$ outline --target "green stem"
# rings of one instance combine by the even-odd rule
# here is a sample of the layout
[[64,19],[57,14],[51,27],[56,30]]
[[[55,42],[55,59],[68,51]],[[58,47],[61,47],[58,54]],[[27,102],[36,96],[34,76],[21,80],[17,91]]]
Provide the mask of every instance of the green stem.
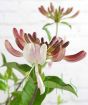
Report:
[[27,73],[25,78],[28,78],[30,74],[34,68],[34,66],[33,66],[28,73]]
[[58,23],[56,21],[56,37],[58,34]]
[[21,82],[19,84],[15,91],[19,91],[17,90],[19,89],[26,78],[23,78]]

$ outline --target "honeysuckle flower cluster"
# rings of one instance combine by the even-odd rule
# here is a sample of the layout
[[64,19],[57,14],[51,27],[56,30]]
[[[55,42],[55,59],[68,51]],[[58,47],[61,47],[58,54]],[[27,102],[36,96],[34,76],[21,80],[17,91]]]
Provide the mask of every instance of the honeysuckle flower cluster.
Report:
[[72,12],[73,8],[74,7],[67,8],[67,10],[64,10],[64,8],[61,8],[59,5],[59,8],[55,8],[51,2],[50,5],[46,10],[43,5],[40,7],[39,8],[40,13],[49,18],[53,20],[58,23],[59,22],[63,19],[65,18],[65,19],[69,18],[73,18],[77,16],[79,13],[79,11],[78,11],[72,15],[71,16],[67,16]]
[[[13,28],[13,34],[15,41],[16,44],[19,49],[14,48],[12,44],[7,38],[5,41],[5,46],[8,52],[19,59],[19,57],[23,57],[27,62],[27,64],[22,64],[15,62],[14,61],[10,62],[6,59],[6,57],[3,53],[1,54],[2,58],[2,65],[0,66],[1,68],[4,67],[5,71],[4,72],[0,72],[0,92],[1,90],[8,94],[8,95],[4,103],[0,103],[0,105],[4,104],[5,105],[41,105],[45,97],[49,94],[55,89],[60,89],[68,91],[72,93],[76,96],[77,96],[77,93],[74,87],[69,83],[65,83],[63,79],[58,76],[49,75],[45,75],[44,69],[47,64],[51,67],[52,63],[63,61],[63,60],[69,63],[70,62],[76,62],[81,60],[86,57],[86,52],[83,50],[80,51],[74,54],[67,55],[67,49],[70,43],[69,41],[64,38],[60,37],[60,35],[59,28],[61,24],[64,25],[68,26],[71,30],[72,26],[66,20],[70,18],[70,19],[76,17],[79,13],[79,11],[72,13],[73,9],[72,7],[65,10],[65,9],[59,6],[58,8],[55,8],[53,4],[51,2],[50,5],[47,9],[43,6],[40,6],[38,9],[40,13],[51,20],[45,24],[42,28],[42,30],[46,32],[45,34],[47,35],[47,40],[45,40],[45,38],[40,35],[42,37],[38,38],[37,32],[30,33],[27,33],[22,29]],[[54,27],[55,27],[53,31],[56,33],[54,34],[52,34],[50,29],[48,29],[48,26],[53,26],[51,25],[55,24]],[[19,72],[22,76],[23,78],[20,77],[14,70],[14,69]],[[13,81],[13,86],[11,85],[9,85],[9,80]],[[59,96],[59,102],[62,102],[61,98]],[[53,19],[53,22],[49,22],[52,21]],[[65,37],[65,32],[64,35]],[[11,88],[14,87],[13,89]]]
[[74,62],[78,61],[82,59],[86,56],[86,52],[85,51],[81,51],[75,54],[71,55],[66,55],[66,48],[69,44],[69,41],[64,41],[61,37],[55,36],[52,38],[50,42],[45,41],[43,37],[40,40],[37,36],[35,32],[31,35],[29,32],[28,34],[23,31],[23,29],[19,29],[21,30],[19,31],[15,28],[13,28],[13,35],[14,35],[17,46],[19,47],[21,51],[19,51],[13,48],[13,47],[9,41],[7,40],[5,40],[5,46],[8,51],[13,55],[17,57],[22,57],[22,56],[31,64],[35,66],[35,72],[37,80],[37,85],[40,90],[40,94],[43,94],[45,91],[45,87],[43,81],[39,72],[38,66],[39,64],[42,65],[47,62],[45,61],[49,59],[53,62],[58,62],[62,60],[65,60],[70,62]]

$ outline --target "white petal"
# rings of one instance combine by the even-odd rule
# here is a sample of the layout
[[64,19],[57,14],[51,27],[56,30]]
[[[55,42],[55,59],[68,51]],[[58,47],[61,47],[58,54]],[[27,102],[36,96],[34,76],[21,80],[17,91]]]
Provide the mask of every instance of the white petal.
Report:
[[45,91],[45,86],[42,80],[40,75],[38,74],[40,73],[37,73],[37,77],[38,87],[40,90],[40,94],[43,94]]
[[45,86],[41,77],[38,70],[38,65],[35,65],[35,73],[36,75],[38,88],[40,89],[40,94],[43,94],[45,91]]
[[31,63],[35,63],[35,56],[34,58],[35,54],[34,45],[32,44],[26,44],[23,50],[23,55],[26,60]]
[[33,63],[36,64],[36,63],[39,64],[44,64],[46,60],[47,52],[47,46],[48,45],[44,44],[40,47],[40,45],[31,43],[27,44],[26,44],[23,50],[23,55],[25,59],[29,62],[33,64]]
[[40,49],[40,53],[41,57],[40,64],[44,64],[46,60],[47,54],[47,45],[45,44],[43,44]]
[[41,57],[40,52],[40,45],[36,44],[34,44],[35,50],[35,62],[38,64],[40,64]]

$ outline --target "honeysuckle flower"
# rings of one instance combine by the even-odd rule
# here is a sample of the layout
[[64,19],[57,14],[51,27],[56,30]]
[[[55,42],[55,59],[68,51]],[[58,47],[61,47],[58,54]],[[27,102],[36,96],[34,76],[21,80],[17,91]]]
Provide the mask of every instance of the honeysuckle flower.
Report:
[[23,55],[26,60],[30,63],[35,65],[35,72],[37,79],[38,88],[40,89],[40,93],[43,94],[45,91],[45,87],[43,82],[39,73],[38,66],[38,64],[43,65],[46,61],[47,48],[46,44],[42,44],[41,46],[37,44],[31,43],[27,44],[26,44],[23,50]]
[[52,3],[50,3],[50,7],[48,7],[47,11],[44,7],[44,6],[39,7],[39,9],[40,13],[49,18],[54,20],[56,22],[61,22],[59,21],[65,17],[65,18],[72,18],[76,17],[79,13],[79,11],[78,11],[72,15],[68,17],[66,17],[66,16],[72,12],[73,8],[72,7],[70,8],[66,8],[68,9],[64,11],[64,8],[62,8],[59,6],[60,7],[56,9],[56,7],[55,9]]
[[42,80],[40,75],[39,72],[38,68],[38,64],[42,65],[47,61],[45,60],[50,59],[52,63],[53,62],[57,62],[62,60],[63,59],[70,62],[74,62],[78,61],[82,59],[86,56],[86,52],[85,51],[81,51],[76,54],[72,55],[66,55],[66,48],[69,44],[69,41],[65,42],[62,38],[55,36],[52,38],[50,42],[44,41],[44,37],[43,39],[42,37],[40,41],[39,38],[38,39],[35,32],[31,35],[32,34],[28,34],[24,33],[22,29],[21,28],[19,33],[15,27],[13,30],[13,32],[15,39],[16,43],[18,46],[22,51],[19,51],[13,48],[11,44],[8,40],[5,40],[5,46],[8,51],[13,55],[17,57],[22,57],[22,56],[30,63],[35,65],[35,72],[37,80],[38,88],[40,89],[40,93],[43,94],[45,91],[45,87]]
[[75,62],[79,61],[85,57],[86,56],[86,52],[84,51],[83,50],[75,54],[71,55],[67,55],[65,54],[66,50],[66,48],[69,44],[69,41],[65,42],[62,38],[55,36],[54,36],[48,45],[48,47],[47,54],[50,59],[52,59],[53,62],[57,62],[62,60],[63,59],[70,62]]
[[38,87],[40,90],[40,94],[43,94],[45,91],[45,87],[43,82],[39,73],[38,66],[38,64],[43,65],[46,61],[47,49],[47,45],[45,44],[40,45],[39,39],[37,38],[35,33],[32,34],[34,35],[27,34],[29,35],[25,34],[24,33],[22,29],[21,29],[19,33],[18,32],[16,28],[14,28],[13,31],[15,38],[16,42],[18,46],[22,51],[22,52],[15,50],[7,39],[5,42],[5,45],[7,50],[13,55],[17,57],[19,57],[23,56],[29,63],[34,64],[35,68],[35,72],[37,80]]
[[[69,41],[65,42],[62,38],[55,36],[53,37],[49,43],[46,41],[44,41],[44,37],[43,39],[42,37],[40,41],[39,38],[38,39],[35,32],[31,35],[32,34],[28,34],[24,33],[22,29],[21,28],[19,33],[15,27],[13,30],[13,35],[14,33],[15,40],[19,48],[24,52],[24,48],[25,50],[27,46],[29,50],[31,48],[32,48],[35,44],[35,48],[39,49],[40,51],[40,48],[43,44],[43,47],[46,43],[47,47],[47,58],[45,59],[51,59],[51,60],[56,62],[57,61],[61,61],[59,60],[65,59],[67,61],[78,61],[84,58],[86,54],[86,52],[84,51],[80,51],[79,53],[72,55],[65,55],[66,49],[66,48],[69,44]],[[13,55],[17,57],[19,57],[23,56],[23,53],[19,51],[18,51],[12,47],[12,46],[8,40],[6,40],[5,43],[6,49]],[[30,62],[33,62],[31,59]],[[28,57],[27,59],[29,60]],[[30,47],[31,45],[32,47]]]

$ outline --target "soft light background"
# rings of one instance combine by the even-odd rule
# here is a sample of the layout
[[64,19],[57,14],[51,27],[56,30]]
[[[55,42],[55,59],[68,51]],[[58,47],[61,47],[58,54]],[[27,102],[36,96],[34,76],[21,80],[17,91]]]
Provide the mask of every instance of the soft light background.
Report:
[[[31,33],[35,31],[37,32],[39,37],[43,36],[46,37],[46,36],[45,32],[41,29],[44,24],[48,21],[48,19],[42,16],[38,11],[38,7],[41,5],[45,5],[47,7],[51,1],[52,2],[53,2],[55,6],[59,6],[60,5],[63,7],[74,7],[74,13],[76,10],[80,10],[80,12],[79,16],[69,21],[72,25],[73,26],[72,30],[65,26],[60,26],[59,29],[59,35],[63,36],[62,37],[66,36],[66,40],[70,40],[70,44],[68,48],[67,49],[67,54],[72,54],[84,49],[84,50],[88,52],[88,1],[86,0],[0,0],[0,52],[2,52],[5,54],[6,54],[8,60],[15,61],[22,63],[27,62],[22,58],[18,58],[14,57],[7,52],[4,46],[4,41],[5,39],[9,39],[16,48],[12,32],[12,28],[15,27],[19,29],[22,28],[27,32],[29,32]],[[46,67],[45,72],[48,75],[56,75],[64,78],[62,79],[68,83],[72,82],[70,83],[74,84],[77,88],[79,98],[78,96],[78,98],[74,96],[68,92],[63,92],[55,90],[53,93],[48,96],[42,105],[56,105],[56,103],[57,97],[60,93],[65,102],[61,105],[88,105],[88,62],[88,57],[86,57],[86,58],[79,62],[75,63],[70,63],[63,61],[59,62],[61,63],[56,63],[50,68]],[[51,29],[52,35],[54,35],[55,31],[53,26]],[[0,94],[0,101],[4,101],[2,100],[6,97],[3,95],[2,97]],[[0,65],[1,63],[1,56],[0,58]],[[0,69],[1,73],[2,71],[2,69]]]

